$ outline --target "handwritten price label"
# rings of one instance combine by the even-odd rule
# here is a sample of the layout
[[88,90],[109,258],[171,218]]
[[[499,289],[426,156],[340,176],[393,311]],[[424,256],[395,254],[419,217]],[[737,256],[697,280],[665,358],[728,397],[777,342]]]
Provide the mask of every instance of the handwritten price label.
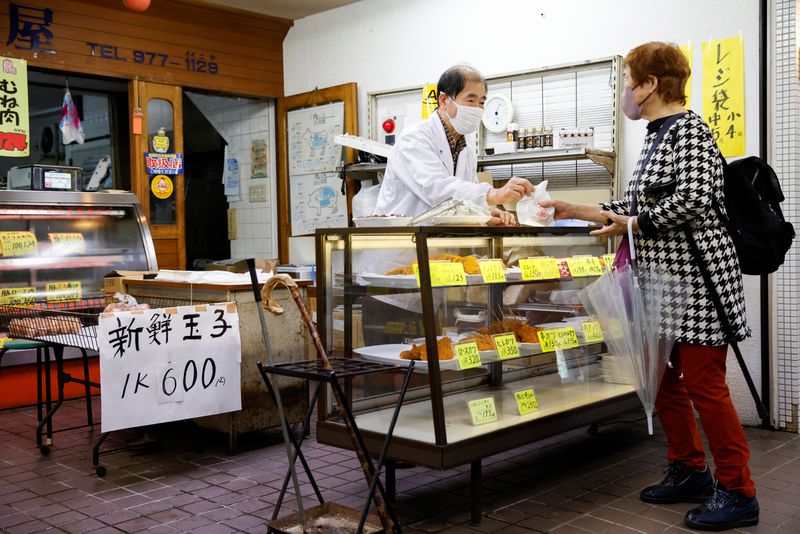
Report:
[[519,415],[525,415],[539,410],[539,406],[535,394],[534,389],[531,387],[517,391],[514,393],[517,404]]
[[520,351],[514,333],[508,333],[506,334],[498,334],[493,336],[498,355],[501,360],[506,359],[515,358],[520,356]]
[[68,282],[63,282],[47,283],[45,287],[46,299],[49,302],[64,302],[81,300],[82,294],[81,281],[70,281]]
[[81,233],[50,233],[49,238],[54,250],[60,253],[67,254],[80,254],[85,253],[86,248],[83,236]]
[[576,332],[573,327],[552,329],[539,331],[537,334],[541,345],[542,352],[551,352],[557,349],[566,349],[578,347],[579,345]]
[[459,369],[462,370],[478,367],[481,365],[481,361],[478,347],[476,342],[467,342],[454,345]]
[[479,260],[479,266],[484,283],[490,284],[491,283],[501,283],[506,282],[505,269],[501,259],[489,259],[487,260]]
[[593,321],[582,323],[582,327],[585,338],[587,343],[596,343],[604,340],[603,334],[599,322]]
[[18,287],[16,288],[4,288],[0,289],[0,305],[16,306],[21,307],[27,307],[35,305],[36,289],[33,287]]
[[566,260],[570,271],[573,277],[579,277],[598,276],[602,274],[603,270],[597,257],[589,256],[576,256]]
[[468,409],[474,426],[485,424],[497,421],[498,417],[493,396],[484,398],[468,401]]
[[0,232],[0,247],[2,250],[2,256],[7,257],[22,256],[34,254],[38,251],[37,241],[35,236],[32,232],[22,231],[10,231],[8,232]]
[[519,263],[523,280],[543,280],[558,279],[560,275],[558,265],[554,258],[544,257],[538,258],[529,258],[521,259]]
[[[456,262],[429,262],[431,282],[431,287],[458,286],[463,286],[467,285],[466,275],[464,271],[463,264]],[[418,285],[420,284],[419,271],[418,263],[412,265]]]

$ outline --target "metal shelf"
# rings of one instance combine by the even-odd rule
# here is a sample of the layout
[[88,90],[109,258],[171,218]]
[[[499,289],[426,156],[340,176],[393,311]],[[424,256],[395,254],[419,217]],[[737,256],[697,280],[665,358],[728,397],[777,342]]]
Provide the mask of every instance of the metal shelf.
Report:
[[384,172],[386,168],[386,163],[359,163],[357,164],[352,164],[344,166],[344,171],[348,178],[359,181],[376,180],[376,174],[380,172]]
[[612,151],[585,148],[587,149],[559,149],[531,152],[518,152],[506,154],[478,156],[478,167],[501,165],[532,163],[554,161],[566,161],[588,159],[603,167],[610,173],[614,173],[616,153]]

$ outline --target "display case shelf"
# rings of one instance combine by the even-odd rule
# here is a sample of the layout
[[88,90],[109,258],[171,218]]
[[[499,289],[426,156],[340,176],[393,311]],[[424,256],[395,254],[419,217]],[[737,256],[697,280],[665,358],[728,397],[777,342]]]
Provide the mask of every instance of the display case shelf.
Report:
[[478,156],[478,167],[486,167],[498,165],[503,165],[560,161],[570,161],[588,159],[605,168],[609,173],[614,174],[616,156],[615,152],[597,149],[582,148],[578,149],[558,149],[529,152],[517,152],[505,154]]

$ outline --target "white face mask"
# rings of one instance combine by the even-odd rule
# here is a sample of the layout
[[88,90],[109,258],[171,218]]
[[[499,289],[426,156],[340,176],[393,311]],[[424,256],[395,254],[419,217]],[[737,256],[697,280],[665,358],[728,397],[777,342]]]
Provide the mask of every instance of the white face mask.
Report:
[[476,132],[482,119],[483,109],[479,107],[475,107],[457,104],[453,99],[448,96],[448,98],[456,107],[457,113],[455,117],[450,117],[448,112],[448,117],[451,125],[460,135],[466,135]]

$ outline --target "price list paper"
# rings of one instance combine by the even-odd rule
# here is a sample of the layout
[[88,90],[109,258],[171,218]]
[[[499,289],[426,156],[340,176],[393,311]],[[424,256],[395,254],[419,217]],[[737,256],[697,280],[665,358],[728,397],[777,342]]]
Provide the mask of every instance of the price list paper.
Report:
[[478,367],[481,365],[481,361],[478,347],[476,342],[467,342],[454,345],[459,369],[462,370]]
[[490,396],[484,398],[468,401],[468,408],[473,425],[476,426],[493,422],[497,422],[498,418],[497,411],[495,405],[494,398]]
[[597,257],[589,256],[577,256],[566,259],[567,264],[573,277],[579,277],[598,276],[602,274],[603,270],[599,260]]
[[32,232],[24,231],[7,231],[5,232],[0,232],[0,251],[3,257],[25,256],[37,253],[38,249],[37,241],[35,236]]
[[561,350],[578,347],[579,343],[577,338],[577,334],[573,327],[566,327],[564,328],[542,330],[537,333],[541,346],[542,352],[551,352],[558,349]]
[[479,260],[479,266],[484,283],[490,284],[491,283],[501,283],[506,282],[505,268],[501,259],[490,259],[488,260]]
[[529,258],[521,259],[519,263],[523,280],[543,280],[558,279],[560,275],[557,262],[554,258],[546,257],[540,257],[538,258]]
[[[462,286],[467,285],[466,275],[464,271],[463,264],[456,262],[429,262],[431,282],[431,287]],[[412,266],[416,277],[417,285],[420,285],[419,266],[416,262]]]

